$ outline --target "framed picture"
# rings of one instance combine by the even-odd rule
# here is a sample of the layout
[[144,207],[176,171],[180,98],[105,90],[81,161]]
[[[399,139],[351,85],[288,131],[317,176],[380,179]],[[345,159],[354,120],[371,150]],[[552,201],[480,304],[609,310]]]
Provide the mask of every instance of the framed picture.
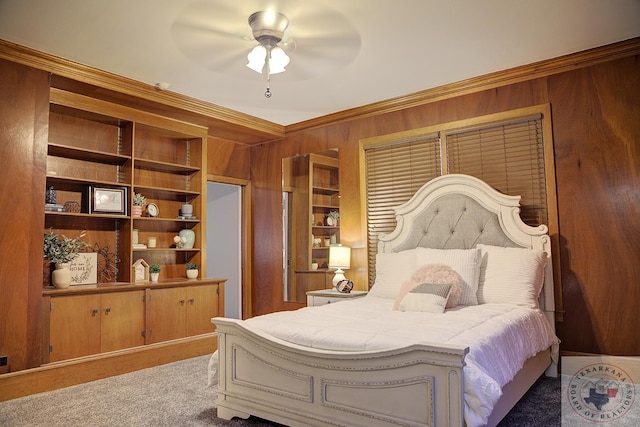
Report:
[[101,213],[127,215],[127,188],[109,188],[93,187],[93,186],[89,188],[89,213]]

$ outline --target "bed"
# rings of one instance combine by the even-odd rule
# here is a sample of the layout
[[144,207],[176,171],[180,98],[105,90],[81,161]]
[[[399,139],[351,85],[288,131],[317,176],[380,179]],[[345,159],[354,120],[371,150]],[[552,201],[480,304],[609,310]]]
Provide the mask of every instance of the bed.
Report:
[[270,314],[246,320],[213,318],[218,334],[218,349],[210,361],[210,381],[216,383],[218,417],[226,419],[254,416],[293,426],[472,426],[497,424],[542,374],[556,377],[558,345],[554,327],[554,297],[550,242],[546,226],[529,227],[520,220],[519,196],[502,195],[477,178],[451,173],[428,182],[406,203],[396,209],[397,226],[392,233],[379,235],[375,283],[366,297],[324,306]]

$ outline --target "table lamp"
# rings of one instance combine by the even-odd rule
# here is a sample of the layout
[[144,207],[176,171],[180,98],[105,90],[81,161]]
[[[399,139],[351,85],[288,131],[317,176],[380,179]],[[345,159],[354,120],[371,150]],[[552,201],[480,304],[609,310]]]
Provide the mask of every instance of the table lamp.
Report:
[[350,269],[350,254],[351,248],[349,247],[338,245],[333,245],[329,247],[329,258],[328,267],[331,269],[336,269],[334,277],[332,283],[335,288],[339,281],[346,279],[344,273],[343,269]]

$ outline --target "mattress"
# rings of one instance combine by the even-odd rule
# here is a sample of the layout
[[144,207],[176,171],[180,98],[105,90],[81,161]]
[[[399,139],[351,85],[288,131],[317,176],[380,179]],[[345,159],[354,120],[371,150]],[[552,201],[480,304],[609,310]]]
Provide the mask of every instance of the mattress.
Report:
[[393,300],[368,296],[362,298],[316,307],[307,307],[299,310],[273,313],[245,320],[251,326],[285,341],[313,348],[338,351],[359,351],[382,350],[421,344],[445,346],[449,344],[469,347],[464,374],[465,420],[468,426],[484,425],[502,394],[502,387],[514,378],[527,359],[550,347],[557,352],[558,340],[543,312],[539,310],[510,304],[484,304],[472,306],[459,306],[441,313],[391,311]]

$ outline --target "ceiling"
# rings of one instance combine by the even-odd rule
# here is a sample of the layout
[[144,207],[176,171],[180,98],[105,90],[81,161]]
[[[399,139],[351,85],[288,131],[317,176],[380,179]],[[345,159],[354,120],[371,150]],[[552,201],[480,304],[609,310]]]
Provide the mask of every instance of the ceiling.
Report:
[[[152,85],[167,84],[169,90],[283,125],[287,125],[375,102],[406,95],[454,82],[640,36],[640,0],[483,0],[105,0],[0,0],[0,39],[15,43]],[[287,72],[271,76],[271,98],[265,98],[266,77],[246,68],[246,55],[255,44],[247,20],[251,13],[273,7],[288,16],[291,24],[285,33],[285,41],[295,46]]]

